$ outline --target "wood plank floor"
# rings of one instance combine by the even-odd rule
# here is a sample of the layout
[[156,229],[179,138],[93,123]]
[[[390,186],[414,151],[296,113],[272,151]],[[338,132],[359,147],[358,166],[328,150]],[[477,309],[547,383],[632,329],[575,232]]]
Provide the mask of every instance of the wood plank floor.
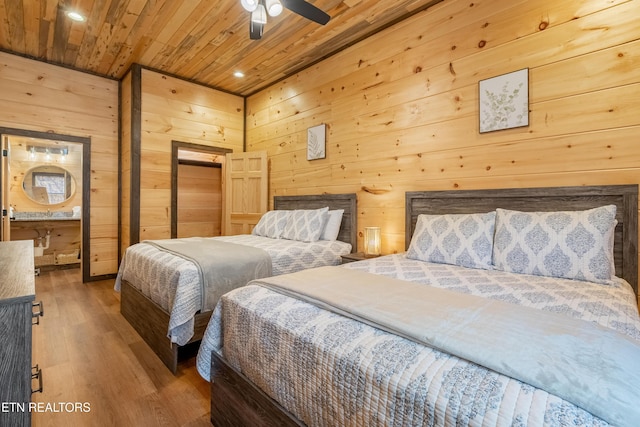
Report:
[[[180,362],[178,374],[174,377],[119,313],[120,295],[113,290],[114,279],[82,284],[79,269],[46,272],[36,278],[36,301],[44,301],[44,315],[33,329],[34,337],[33,363],[43,369],[44,392],[33,394],[33,401],[51,405],[50,410],[58,408],[58,412],[32,412],[32,426],[188,426],[209,426],[210,397],[209,384],[198,375],[195,366],[195,357]],[[89,403],[90,412],[61,412],[59,402]]]

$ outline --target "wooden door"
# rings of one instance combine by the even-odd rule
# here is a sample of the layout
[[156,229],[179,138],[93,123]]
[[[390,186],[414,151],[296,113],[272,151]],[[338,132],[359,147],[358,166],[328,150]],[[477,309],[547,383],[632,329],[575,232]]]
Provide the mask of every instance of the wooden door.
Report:
[[230,153],[226,155],[223,188],[224,210],[223,235],[249,234],[260,218],[268,210],[268,169],[266,152]]

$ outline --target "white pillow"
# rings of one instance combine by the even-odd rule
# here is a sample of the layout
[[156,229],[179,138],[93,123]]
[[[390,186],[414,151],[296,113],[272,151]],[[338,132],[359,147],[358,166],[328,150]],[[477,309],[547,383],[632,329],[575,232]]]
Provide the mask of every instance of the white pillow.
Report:
[[340,209],[338,210],[332,210],[328,211],[328,218],[323,231],[321,235],[320,240],[336,241],[339,233],[343,215],[345,209]]
[[496,269],[519,273],[573,279],[607,284],[616,277],[613,253],[614,233],[617,222],[615,204],[601,207],[583,211],[525,212],[497,209],[493,262]]
[[314,242],[319,240],[327,221],[328,206],[323,208],[314,210],[294,210],[290,215],[281,237],[287,239],[308,242]]
[[417,221],[415,230],[406,256],[408,258],[437,263],[452,264],[472,268],[491,269],[492,251],[495,217],[495,212],[488,213],[432,215],[419,215]]
[[275,210],[266,212],[252,231],[253,235],[268,237],[277,239],[280,238],[292,211],[286,210]]

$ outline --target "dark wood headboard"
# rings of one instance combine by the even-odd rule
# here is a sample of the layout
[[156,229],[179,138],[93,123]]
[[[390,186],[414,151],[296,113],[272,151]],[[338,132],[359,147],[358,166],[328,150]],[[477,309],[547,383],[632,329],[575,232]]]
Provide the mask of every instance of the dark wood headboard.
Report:
[[618,206],[616,218],[618,222],[615,233],[614,251],[616,275],[628,281],[638,295],[638,185],[613,185],[611,186],[590,186],[508,189],[476,190],[430,191],[406,192],[405,249],[410,245],[418,214],[449,214],[489,212],[499,208],[523,211],[560,211],[583,210],[610,204]]
[[340,231],[337,240],[352,244],[352,252],[356,252],[357,242],[357,222],[356,193],[350,193],[348,194],[333,194],[311,195],[283,196],[274,196],[274,209],[281,210],[310,209],[317,209],[327,207],[331,210],[344,209]]

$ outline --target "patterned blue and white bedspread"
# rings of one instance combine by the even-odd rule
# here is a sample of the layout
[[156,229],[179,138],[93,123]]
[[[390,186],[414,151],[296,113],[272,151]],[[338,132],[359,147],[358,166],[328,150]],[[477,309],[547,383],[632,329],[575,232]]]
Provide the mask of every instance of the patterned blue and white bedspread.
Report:
[[[225,294],[215,310],[198,354],[197,367],[203,377],[209,379],[211,350],[219,351],[235,367],[307,425],[408,426],[604,426],[608,424],[572,404],[544,391],[469,362],[259,286],[250,285]],[[348,264],[344,268],[358,269],[457,291],[511,302],[545,311],[550,311],[598,323],[640,341],[640,321],[635,296],[628,283],[621,280],[612,286],[568,280],[468,268],[410,260],[401,255],[392,255]]]
[[[119,291],[121,280],[126,280],[159,306],[170,313],[168,337],[173,341],[181,345],[187,342],[193,336],[194,316],[201,308],[201,295],[198,270],[195,264],[176,255],[163,251],[152,245],[141,243],[128,247],[116,278],[115,288]],[[349,254],[352,245],[339,241],[320,241],[311,243],[282,239],[275,239],[252,235],[217,236],[212,239],[264,249],[272,257],[272,275],[277,275],[299,271],[304,269],[329,265],[340,265],[342,255]]]

